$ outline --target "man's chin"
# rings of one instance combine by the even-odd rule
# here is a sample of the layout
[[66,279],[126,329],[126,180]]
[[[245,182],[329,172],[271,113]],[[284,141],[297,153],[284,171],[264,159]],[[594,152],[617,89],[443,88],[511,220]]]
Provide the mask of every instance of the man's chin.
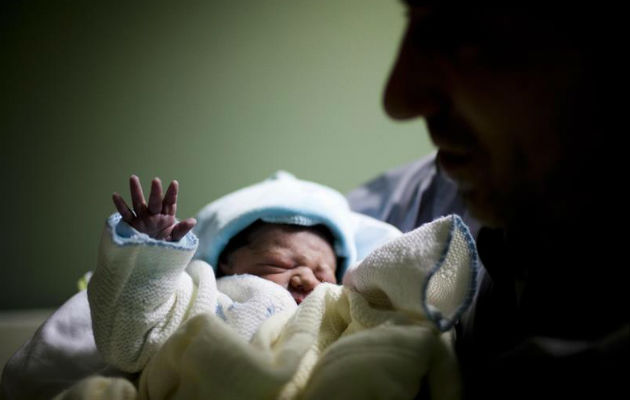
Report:
[[505,216],[497,211],[503,209],[497,205],[497,202],[488,197],[483,195],[479,190],[471,190],[460,192],[467,209],[474,218],[481,223],[482,226],[493,228],[504,228],[506,219]]

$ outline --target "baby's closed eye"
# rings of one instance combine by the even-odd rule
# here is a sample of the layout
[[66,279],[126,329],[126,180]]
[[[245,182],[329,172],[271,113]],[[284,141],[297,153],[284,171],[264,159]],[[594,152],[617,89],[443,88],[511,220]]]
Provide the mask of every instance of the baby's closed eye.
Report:
[[284,273],[294,268],[294,265],[289,263],[283,262],[273,261],[267,260],[261,263],[256,266],[257,274],[265,275],[268,274],[279,274]]

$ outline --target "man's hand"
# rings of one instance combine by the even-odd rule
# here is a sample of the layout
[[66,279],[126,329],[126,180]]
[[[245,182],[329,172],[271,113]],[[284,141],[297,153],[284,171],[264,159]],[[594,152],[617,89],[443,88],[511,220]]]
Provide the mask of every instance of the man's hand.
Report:
[[148,206],[145,200],[140,182],[137,176],[133,175],[130,178],[130,190],[133,207],[133,211],[129,208],[121,196],[117,193],[113,193],[113,201],[116,208],[121,215],[123,220],[138,231],[147,234],[152,238],[170,241],[178,241],[195,226],[196,220],[191,218],[178,222],[175,217],[177,203],[178,181],[171,181],[166,193],[162,199],[162,185],[159,178],[153,178]]

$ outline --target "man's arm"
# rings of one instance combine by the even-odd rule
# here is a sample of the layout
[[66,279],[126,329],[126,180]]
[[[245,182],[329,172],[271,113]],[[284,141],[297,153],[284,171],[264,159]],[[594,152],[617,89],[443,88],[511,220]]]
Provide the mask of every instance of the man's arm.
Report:
[[91,375],[132,377],[106,363],[96,349],[92,332],[92,326],[86,290],[84,290],[71,297],[42,324],[30,340],[15,353],[4,367],[0,391],[2,399],[21,400],[30,400],[49,399],[81,379]]

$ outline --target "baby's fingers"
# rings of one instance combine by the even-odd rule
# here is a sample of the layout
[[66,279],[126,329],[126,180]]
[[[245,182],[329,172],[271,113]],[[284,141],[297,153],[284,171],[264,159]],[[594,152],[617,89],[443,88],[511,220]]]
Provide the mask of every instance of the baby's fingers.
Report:
[[137,216],[141,218],[146,214],[146,210],[147,208],[142,189],[138,176],[132,175],[129,182],[133,208]]
[[149,199],[148,208],[149,212],[154,215],[159,214],[162,210],[162,187],[160,179],[156,177],[152,181],[151,190]]
[[169,186],[163,200],[162,207],[162,213],[169,215],[175,215],[177,206],[176,206],[178,190],[178,181],[174,180]]
[[134,219],[134,215],[127,205],[122,197],[118,193],[114,193],[112,196],[113,201],[116,208],[121,215],[123,220],[128,223],[129,223]]
[[171,233],[171,241],[178,241],[188,233],[196,224],[196,220],[193,218],[189,218],[189,219],[179,222],[173,229]]

